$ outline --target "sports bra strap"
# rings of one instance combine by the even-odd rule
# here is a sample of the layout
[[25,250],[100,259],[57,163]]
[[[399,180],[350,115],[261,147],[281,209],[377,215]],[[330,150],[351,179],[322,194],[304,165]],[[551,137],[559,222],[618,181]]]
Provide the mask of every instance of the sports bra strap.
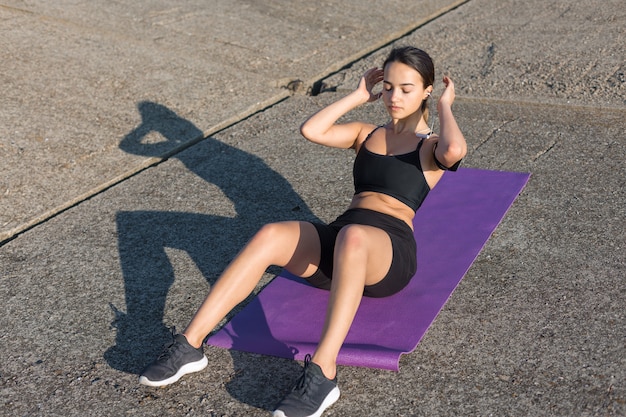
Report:
[[380,128],[384,127],[381,125],[382,126],[378,126],[373,129],[367,136],[363,142],[364,143],[369,139],[374,132]]

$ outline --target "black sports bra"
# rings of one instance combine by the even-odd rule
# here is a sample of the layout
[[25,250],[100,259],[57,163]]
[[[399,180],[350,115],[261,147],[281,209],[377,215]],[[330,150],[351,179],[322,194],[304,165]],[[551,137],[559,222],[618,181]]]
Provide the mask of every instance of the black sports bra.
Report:
[[386,194],[399,200],[416,211],[421,205],[430,190],[423,173],[420,161],[419,154],[423,141],[421,139],[414,151],[399,155],[383,155],[372,152],[367,149],[366,144],[374,129],[363,142],[356,157],[353,168],[353,175],[356,195],[362,192],[371,191]]

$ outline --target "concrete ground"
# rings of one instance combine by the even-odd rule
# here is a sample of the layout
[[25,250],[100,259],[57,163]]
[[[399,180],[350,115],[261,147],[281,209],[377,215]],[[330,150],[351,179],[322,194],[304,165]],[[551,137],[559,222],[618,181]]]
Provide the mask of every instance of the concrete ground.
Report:
[[[209,368],[162,390],[137,385],[137,372],[158,353],[170,326],[183,328],[222,269],[259,225],[281,219],[331,219],[344,209],[351,196],[351,152],[314,146],[300,138],[297,128],[308,115],[352,89],[365,69],[380,64],[393,45],[413,44],[432,54],[440,75],[450,73],[457,85],[456,117],[470,145],[464,166],[533,173],[530,181],[415,351],[400,358],[400,372],[348,367],[338,370],[342,397],[325,416],[626,416],[626,233],[626,86],[626,11],[622,1],[500,1],[334,2],[185,2],[179,6],[157,0],[129,5],[68,1],[5,1],[0,4],[0,87],[0,151],[5,162],[0,182],[0,299],[6,310],[1,320],[0,387],[1,415],[171,415],[266,416],[298,375],[298,362],[208,347]],[[356,110],[348,117],[383,122],[386,116],[379,102]],[[269,270],[260,287],[278,272]]]

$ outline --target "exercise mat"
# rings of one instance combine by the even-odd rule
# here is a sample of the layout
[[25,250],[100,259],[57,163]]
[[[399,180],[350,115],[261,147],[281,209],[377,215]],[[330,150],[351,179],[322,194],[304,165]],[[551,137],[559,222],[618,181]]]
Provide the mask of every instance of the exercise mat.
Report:
[[[455,172],[447,172],[427,198],[414,219],[418,266],[417,273],[406,288],[392,296],[380,299],[364,297],[338,358],[338,364],[398,370],[399,355],[413,351],[514,201],[528,181],[530,174],[462,168]],[[306,354],[314,352],[322,330],[329,292],[312,287],[285,271],[274,279],[240,312],[220,330],[208,339],[207,344],[223,348],[302,360]]]

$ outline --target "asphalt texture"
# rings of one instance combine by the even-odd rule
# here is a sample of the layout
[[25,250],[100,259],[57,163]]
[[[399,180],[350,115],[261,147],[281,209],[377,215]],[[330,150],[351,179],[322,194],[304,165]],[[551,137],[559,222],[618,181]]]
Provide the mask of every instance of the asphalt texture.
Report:
[[[148,388],[137,384],[138,372],[158,354],[172,326],[183,328],[225,265],[262,224],[282,219],[331,220],[345,209],[352,195],[351,151],[323,148],[302,140],[297,128],[310,114],[351,90],[367,67],[380,66],[391,46],[408,44],[423,48],[433,56],[439,76],[449,74],[458,86],[454,112],[469,144],[464,166],[531,173],[531,179],[415,351],[400,358],[400,372],[341,366],[338,374],[342,397],[324,416],[626,416],[626,90],[626,8],[622,1],[447,1],[387,2],[216,1],[110,3],[3,1],[0,5],[0,151],[4,161],[0,182],[0,299],[5,309],[0,321],[0,414],[10,416],[141,415],[265,416],[292,385],[302,367],[299,362],[208,347],[209,368],[162,389]],[[379,102],[357,109],[346,117],[384,123],[387,115]],[[279,272],[270,268],[257,291]]]

